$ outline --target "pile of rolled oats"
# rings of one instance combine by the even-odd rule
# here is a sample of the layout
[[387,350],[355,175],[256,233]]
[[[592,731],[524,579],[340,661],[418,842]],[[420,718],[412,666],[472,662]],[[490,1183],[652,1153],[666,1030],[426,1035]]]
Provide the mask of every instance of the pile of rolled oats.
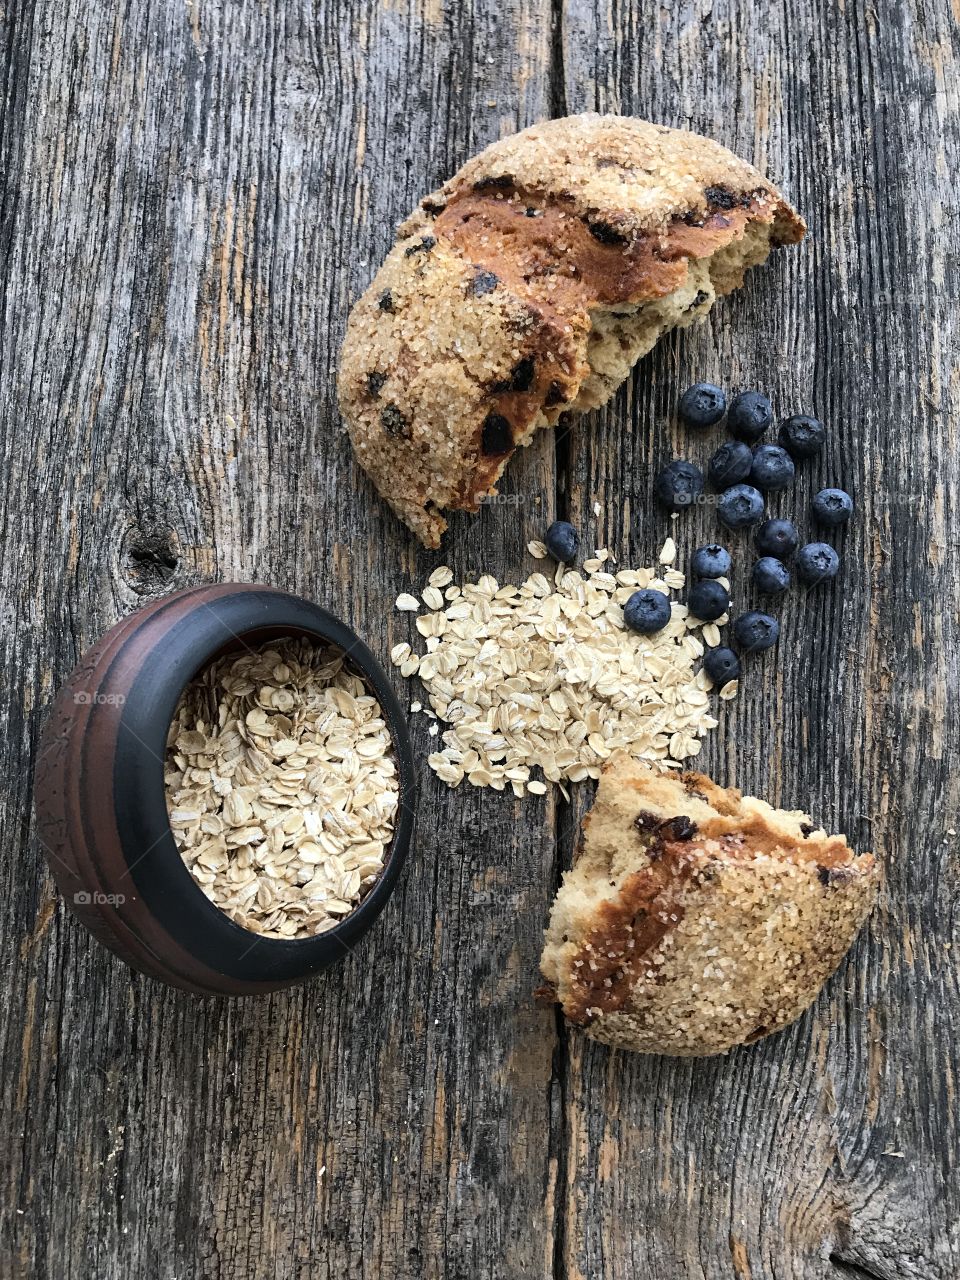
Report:
[[[668,538],[656,568],[613,570],[606,550],[598,550],[579,572],[558,564],[553,581],[536,572],[520,586],[500,585],[490,574],[458,587],[449,568],[436,569],[421,594],[428,612],[417,614],[415,627],[426,643],[424,654],[415,653],[407,642],[395,645],[390,656],[404,677],[419,676],[428,696],[432,735],[443,721],[442,748],[429,756],[430,767],[451,787],[465,779],[474,785],[543,795],[547,783],[576,782],[598,777],[605,760],[618,748],[671,767],[700,752],[701,738],[718,724],[710,710],[711,681],[697,666],[706,645],[717,646],[723,622],[704,624],[690,616],[685,605],[673,602],[671,622],[655,636],[641,636],[625,628],[622,606],[635,590],[650,587],[668,594],[685,586],[684,574],[673,567],[677,547]],[[420,601],[406,592],[396,600],[399,611],[420,610]],[[736,696],[735,680],[719,690],[723,700]],[[536,541],[528,549],[539,560],[547,553]]]
[[267,937],[290,938],[322,934],[339,923],[369,891],[382,870],[399,802],[399,786],[390,735],[379,704],[339,650],[304,639],[286,639],[220,659],[198,675],[185,689],[168,734],[165,782],[169,816],[176,844],[187,866],[209,899],[240,925]]

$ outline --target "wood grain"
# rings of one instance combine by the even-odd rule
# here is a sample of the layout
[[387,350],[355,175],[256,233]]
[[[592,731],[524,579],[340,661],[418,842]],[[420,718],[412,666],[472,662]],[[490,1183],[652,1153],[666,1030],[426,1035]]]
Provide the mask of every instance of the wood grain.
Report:
[[[946,1280],[960,1273],[957,1097],[960,997],[954,953],[958,868],[958,394],[957,16],[944,0],[873,6],[692,0],[654,10],[633,0],[279,0],[275,3],[7,0],[0,4],[0,398],[3,706],[0,929],[3,1181],[0,1276],[96,1280],[265,1277],[599,1277]],[[753,665],[703,757],[720,778],[813,810],[883,856],[888,872],[884,901],[842,972],[795,1029],[725,1059],[693,1063],[622,1056],[585,1043],[532,1004],[543,920],[588,794],[568,806],[445,789],[427,775],[416,854],[380,926],[346,965],[307,988],[248,1002],[197,1001],[133,975],[86,936],[56,900],[30,821],[30,776],[44,707],[81,652],[111,623],[156,594],[203,579],[267,580],[333,607],[383,656],[411,627],[391,602],[439,563],[513,578],[531,568],[523,548],[558,508],[623,559],[650,557],[666,531],[651,502],[653,468],[672,453],[707,448],[680,436],[670,417],[678,388],[696,376],[769,389],[779,410],[816,409],[833,427],[831,447],[788,499],[802,506],[823,482],[854,490],[861,515],[845,537],[843,586],[786,602],[780,651]],[[780,256],[697,332],[666,341],[608,410],[534,446],[507,471],[507,503],[455,520],[443,554],[415,548],[355,468],[336,413],[332,382],[345,318],[413,203],[482,144],[546,115],[593,108],[629,112],[713,134],[778,178],[812,223],[807,245]],[[716,528],[704,510],[677,532],[683,551]]]
[[[571,431],[562,476],[579,520],[595,496],[605,509],[600,540],[640,555],[662,535],[663,521],[651,504],[652,472],[673,455],[710,456],[671,421],[676,388],[699,378],[769,391],[780,414],[813,409],[833,428],[830,448],[779,501],[778,514],[800,514],[820,486],[839,483],[857,495],[860,516],[843,538],[844,576],[837,591],[790,594],[781,611],[784,636],[777,652],[751,664],[702,761],[716,777],[787,805],[810,804],[822,820],[880,852],[889,872],[883,905],[812,1012],[786,1033],[717,1061],[624,1060],[571,1037],[564,1086],[569,1127],[564,1250],[567,1275],[822,1276],[831,1264],[885,1277],[939,1277],[958,1273],[957,1187],[944,1162],[958,1144],[955,1109],[948,1102],[956,1079],[957,971],[951,959],[957,870],[955,744],[945,727],[956,719],[957,572],[951,490],[956,459],[956,324],[945,281],[956,274],[956,104],[945,92],[955,30],[947,13],[907,7],[903,40],[858,4],[820,21],[808,5],[775,6],[762,22],[744,5],[684,5],[671,23],[647,24],[622,7],[569,2],[565,10],[566,110],[619,110],[710,133],[776,175],[810,221],[810,237],[797,253],[780,253],[695,334],[674,336],[641,364],[631,396],[610,408],[591,431]],[[678,521],[677,542],[688,551],[719,532],[712,511]]]

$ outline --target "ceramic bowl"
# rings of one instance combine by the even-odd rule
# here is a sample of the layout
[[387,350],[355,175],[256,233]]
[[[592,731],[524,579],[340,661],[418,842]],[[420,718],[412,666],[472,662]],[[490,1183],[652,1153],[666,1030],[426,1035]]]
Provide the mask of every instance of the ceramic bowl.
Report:
[[[409,847],[414,822],[416,783],[407,721],[381,667],[355,633],[327,611],[306,600],[265,585],[230,583],[189,588],[154,602],[117,624],[84,656],[56,698],[43,731],[34,785],[39,835],[55,879],[70,908],[100,941],[133,967],[171,985],[201,994],[252,995],[301,982],[345,957],[373,925],[394,888]],[[182,691],[196,673],[222,654],[289,635],[311,637],[340,647],[381,705],[391,733],[399,772],[400,800],[396,828],[380,877],[359,906],[334,929],[316,937],[286,940],[265,938],[234,923],[206,898],[180,857],[168,822],[162,765],[169,726]]]

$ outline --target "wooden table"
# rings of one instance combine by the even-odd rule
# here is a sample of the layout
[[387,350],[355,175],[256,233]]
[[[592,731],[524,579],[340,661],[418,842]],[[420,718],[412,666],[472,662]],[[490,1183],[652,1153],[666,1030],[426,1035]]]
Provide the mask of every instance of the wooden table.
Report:
[[[944,1278],[960,1275],[957,1088],[958,648],[960,233],[956,6],[941,0],[865,3],[594,0],[125,0],[5,0],[0,13],[5,91],[0,108],[0,213],[4,719],[0,953],[4,977],[1,1279],[507,1278]],[[786,600],[780,649],[752,667],[701,757],[709,771],[778,802],[804,805],[883,857],[888,874],[882,904],[815,1008],[788,1032],[720,1060],[682,1061],[615,1054],[589,1043],[532,1002],[545,915],[589,795],[580,787],[572,804],[445,788],[425,769],[416,855],[379,928],[345,966],[304,988],[245,1003],[196,1000],[134,975],[92,941],[59,902],[32,831],[30,774],[45,705],[78,656],[109,624],[157,594],[204,579],[264,580],[308,595],[346,616],[382,656],[411,630],[392,600],[440,563],[513,581],[533,568],[524,547],[559,510],[626,562],[647,563],[666,531],[650,499],[655,465],[691,445],[670,422],[677,390],[700,377],[770,390],[779,413],[814,409],[832,426],[831,446],[795,492],[799,510],[822,483],[843,483],[859,500],[838,587]],[[630,113],[712,134],[778,179],[810,221],[809,240],[758,272],[697,331],[666,339],[610,407],[559,439],[546,432],[508,470],[505,503],[455,521],[442,554],[423,553],[358,474],[335,407],[334,376],[346,316],[412,205],[481,145],[538,119],[588,108]],[[716,528],[705,511],[677,531],[686,552]],[[422,758],[432,744],[421,716],[414,730]]]

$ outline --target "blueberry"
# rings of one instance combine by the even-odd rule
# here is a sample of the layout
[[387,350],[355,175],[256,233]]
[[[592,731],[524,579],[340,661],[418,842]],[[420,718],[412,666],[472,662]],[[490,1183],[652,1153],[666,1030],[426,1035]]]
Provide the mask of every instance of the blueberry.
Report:
[[808,543],[799,551],[797,559],[797,570],[800,580],[809,587],[836,577],[839,566],[839,556],[832,547],[824,543]]
[[709,649],[705,652],[703,662],[703,669],[714,684],[721,685],[740,676],[740,663],[735,653],[729,648],[720,647]]
[[754,449],[750,480],[757,488],[767,491],[783,489],[793,482],[795,474],[794,462],[785,449],[775,445],[761,445]]
[[826,438],[826,429],[820,421],[808,415],[799,414],[791,416],[782,422],[779,429],[779,439],[782,446],[787,449],[795,459],[806,459],[814,456],[821,450]]
[[726,490],[721,496],[717,507],[719,520],[729,529],[741,529],[757,522],[762,517],[764,510],[764,498],[756,488],[746,484],[737,484]]
[[641,634],[648,635],[660,631],[671,619],[671,606],[668,597],[661,592],[651,589],[644,589],[634,592],[628,599],[624,607],[624,620],[628,628]]
[[768,398],[759,392],[747,391],[736,396],[731,403],[728,415],[727,426],[730,434],[742,441],[754,443],[761,438],[773,420],[772,406]]
[[702,492],[704,485],[703,475],[699,467],[687,461],[677,460],[667,465],[658,475],[655,482],[655,492],[660,501],[672,510],[677,510],[692,505]]
[[755,547],[762,556],[772,556],[784,561],[792,557],[799,544],[798,532],[793,522],[783,519],[770,519],[763,522],[757,530],[755,537]]
[[713,622],[725,613],[729,605],[729,593],[719,582],[709,579],[703,579],[694,584],[688,594],[688,608],[691,615],[704,622]]
[[847,523],[853,512],[853,500],[844,490],[828,488],[818,492],[813,499],[812,508],[815,519],[822,525],[828,527],[835,527]]
[[719,544],[714,543],[698,548],[693,554],[691,561],[692,572],[697,578],[714,579],[728,576],[731,566],[731,557],[729,552]]
[[744,652],[762,651],[770,648],[777,643],[779,636],[779,623],[771,616],[755,611],[749,611],[738,616],[733,623],[733,633],[736,644]]
[[575,559],[579,548],[579,535],[570,523],[563,521],[556,521],[549,526],[545,536],[545,544],[550,555],[559,562],[570,563]]
[[705,428],[713,425],[721,419],[726,409],[726,398],[722,389],[715,385],[707,383],[697,383],[687,389],[680,398],[678,413],[681,422],[689,427]]
[[780,560],[770,556],[765,556],[755,562],[752,572],[752,580],[755,587],[762,594],[774,595],[782,593],[789,587],[791,579],[790,573],[786,567]]
[[737,441],[727,441],[716,450],[708,463],[708,476],[715,488],[722,489],[747,479],[753,464],[753,454],[748,444]]

